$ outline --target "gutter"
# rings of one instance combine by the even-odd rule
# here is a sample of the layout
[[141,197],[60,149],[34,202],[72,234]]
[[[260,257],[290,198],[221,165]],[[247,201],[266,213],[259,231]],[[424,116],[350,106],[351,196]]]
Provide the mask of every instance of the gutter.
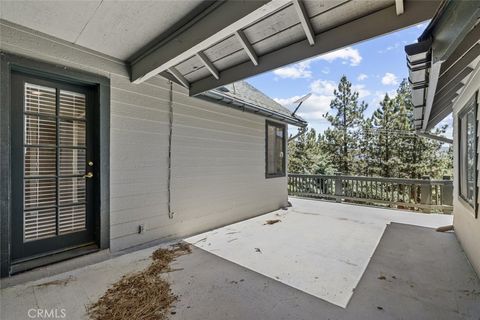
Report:
[[263,115],[263,116],[281,121],[298,127],[305,128],[308,124],[305,120],[292,116],[281,113],[249,102],[236,97],[233,97],[217,90],[212,90],[199,94],[197,97],[208,101],[219,102],[225,105],[233,108],[240,109],[247,112]]

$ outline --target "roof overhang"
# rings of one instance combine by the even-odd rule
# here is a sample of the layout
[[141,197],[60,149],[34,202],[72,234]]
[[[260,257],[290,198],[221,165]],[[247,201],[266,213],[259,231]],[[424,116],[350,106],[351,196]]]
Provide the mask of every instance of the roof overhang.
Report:
[[217,103],[247,112],[260,115],[276,120],[290,124],[295,126],[305,128],[308,124],[306,121],[300,118],[293,115],[288,115],[269,109],[234,96],[227,93],[219,89],[215,89],[203,93],[198,95],[197,97],[205,100]]
[[157,74],[165,76],[188,88],[191,96],[292,63],[325,53],[424,21],[432,18],[440,1],[393,0],[363,1],[335,0],[329,1],[278,0],[266,1],[240,1],[228,0],[218,3],[167,39],[155,45],[131,63],[131,80],[136,83],[142,82]]
[[409,79],[412,89],[412,101],[414,105],[414,123],[416,130],[423,132],[430,130],[451,113],[454,100],[460,93],[480,59],[480,27],[478,23],[480,16],[480,3],[473,1],[445,1],[424,32],[419,38],[419,42],[405,47],[407,58],[407,65],[409,69]]

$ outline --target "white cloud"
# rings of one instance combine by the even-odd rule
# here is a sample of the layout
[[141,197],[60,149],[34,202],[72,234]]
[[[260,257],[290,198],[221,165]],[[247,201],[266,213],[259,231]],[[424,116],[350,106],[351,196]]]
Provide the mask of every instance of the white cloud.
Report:
[[273,72],[275,75],[281,78],[289,78],[293,79],[304,78],[309,78],[313,75],[310,69],[310,64],[305,62],[301,62],[296,64],[276,69]]
[[370,91],[365,88],[365,85],[361,84],[356,84],[358,85],[352,85],[352,91],[355,91],[359,93],[359,98],[362,99],[370,95],[371,95]]
[[357,78],[358,81],[362,81],[367,79],[368,77],[369,76],[363,73],[362,73],[358,75]]
[[[334,82],[326,80],[316,80],[311,85],[312,95],[303,103],[298,112],[299,115],[308,121],[314,121],[319,122],[325,121],[324,116],[330,109],[330,101],[334,98],[333,91],[336,86]],[[291,109],[297,107],[292,103],[302,97],[300,95],[287,98],[274,98],[275,101]]]
[[323,95],[333,96],[333,91],[337,88],[337,84],[333,81],[327,80],[316,80],[311,83],[310,86],[311,91],[316,94]]
[[[340,49],[321,56],[316,57],[294,64],[279,68],[273,71],[274,75],[278,78],[287,78],[294,79],[307,78],[311,78],[313,74],[311,68],[311,63],[320,60],[326,61],[330,63],[338,59],[343,60],[342,63],[345,64],[349,63],[352,66],[356,66],[360,64],[362,58],[358,50],[350,47]],[[327,74],[331,71],[328,67],[324,67],[321,71],[322,73]]]
[[387,72],[382,78],[381,82],[385,85],[397,85],[398,83],[398,79],[396,75],[392,73]]
[[346,47],[326,54],[318,57],[316,57],[320,60],[329,61],[327,62],[332,62],[338,59],[344,60],[343,61],[344,65],[345,64],[349,62],[351,66],[357,66],[361,63],[362,58],[358,50],[351,47]]
[[[325,122],[324,116],[330,109],[330,103],[334,96],[333,92],[337,87],[337,83],[329,80],[317,80],[310,83],[310,88],[312,95],[303,103],[298,112],[299,115],[308,121],[317,122]],[[279,103],[290,108],[291,109],[297,107],[293,105],[294,101],[298,100],[301,96],[294,96],[289,98],[275,98],[274,100]],[[359,97],[362,98],[371,94],[366,90],[364,85],[360,85],[352,85],[352,90],[359,92]]]

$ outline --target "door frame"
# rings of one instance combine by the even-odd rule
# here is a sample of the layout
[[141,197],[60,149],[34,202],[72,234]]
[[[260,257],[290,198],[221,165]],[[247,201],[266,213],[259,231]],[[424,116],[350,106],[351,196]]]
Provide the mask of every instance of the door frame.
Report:
[[[51,64],[15,55],[0,52],[0,170],[0,277],[11,276],[12,270],[12,191],[11,166],[13,165],[11,157],[11,107],[11,71],[17,71],[34,76],[39,76],[54,80],[80,85],[94,86],[94,98],[98,111],[94,114],[97,126],[94,135],[97,143],[94,151],[99,159],[96,167],[98,186],[95,207],[95,242],[99,249],[107,249],[110,245],[110,228],[109,224],[110,208],[109,200],[110,176],[109,160],[110,156],[110,80],[105,77],[71,69],[64,66]],[[41,257],[42,264],[58,261],[58,257],[54,255]],[[29,261],[30,267],[35,264]]]

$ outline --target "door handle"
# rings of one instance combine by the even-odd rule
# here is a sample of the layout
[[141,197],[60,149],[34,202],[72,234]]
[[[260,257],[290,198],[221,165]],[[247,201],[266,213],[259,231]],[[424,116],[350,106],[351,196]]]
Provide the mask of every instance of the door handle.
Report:
[[89,172],[82,177],[86,178],[90,178],[89,179],[93,178],[93,173],[91,172]]

